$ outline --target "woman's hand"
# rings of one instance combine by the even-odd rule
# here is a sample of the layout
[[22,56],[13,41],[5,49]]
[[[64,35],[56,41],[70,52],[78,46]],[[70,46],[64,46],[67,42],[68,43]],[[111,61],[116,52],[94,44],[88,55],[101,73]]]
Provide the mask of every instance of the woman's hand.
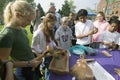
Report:
[[28,61],[28,66],[36,68],[34,67],[36,67],[42,62],[42,58],[41,60],[37,60],[37,58],[32,59],[34,60]]

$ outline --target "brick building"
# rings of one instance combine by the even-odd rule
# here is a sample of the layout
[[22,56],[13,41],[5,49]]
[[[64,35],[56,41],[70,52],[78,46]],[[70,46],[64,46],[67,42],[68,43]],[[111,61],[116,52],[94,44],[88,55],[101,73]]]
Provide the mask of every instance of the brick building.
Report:
[[105,0],[101,0],[98,5],[97,8],[96,12],[97,12],[101,11],[105,13],[107,6],[107,1]]
[[120,19],[120,0],[101,0],[97,7],[97,12],[102,11],[106,14],[107,17],[110,17],[114,15],[118,16]]
[[115,15],[120,17],[120,0],[116,1],[110,5],[113,7],[111,7],[111,11],[110,16]]

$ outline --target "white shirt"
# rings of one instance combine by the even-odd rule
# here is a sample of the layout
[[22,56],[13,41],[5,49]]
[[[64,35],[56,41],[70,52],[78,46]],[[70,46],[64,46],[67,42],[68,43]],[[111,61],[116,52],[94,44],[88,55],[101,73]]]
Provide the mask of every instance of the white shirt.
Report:
[[[77,36],[81,34],[86,34],[91,30],[93,29],[93,24],[91,20],[86,20],[86,22],[85,23],[79,22],[75,25],[75,35]],[[77,39],[76,45],[77,44],[86,45],[91,43],[91,36],[87,36],[89,37],[85,37],[81,39]]]
[[31,47],[38,53],[40,53],[45,50],[46,50],[46,44],[47,46],[46,42],[45,37],[42,31],[42,30],[39,29],[35,31],[33,35],[32,43]]
[[[101,34],[99,37],[98,41],[99,39],[99,42],[105,41],[108,42],[114,42],[114,43],[119,45],[120,44],[119,39],[120,39],[120,35],[117,31],[113,32],[111,32],[107,30],[102,33]],[[100,43],[100,48],[108,48],[108,46],[101,44]]]
[[[38,53],[40,53],[46,50],[47,47],[46,38],[44,35],[43,31],[40,29],[39,29],[35,31],[33,35],[32,43],[31,47]],[[50,47],[53,48],[56,46],[55,42],[51,41],[48,45],[52,46]]]

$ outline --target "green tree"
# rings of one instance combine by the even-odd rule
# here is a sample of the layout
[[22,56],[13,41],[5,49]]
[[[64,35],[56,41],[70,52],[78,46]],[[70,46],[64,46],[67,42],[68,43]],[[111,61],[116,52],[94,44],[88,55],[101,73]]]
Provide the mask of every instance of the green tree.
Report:
[[0,20],[3,20],[3,14],[4,8],[8,2],[12,1],[14,0],[0,0]]
[[70,9],[71,12],[75,13],[75,11],[76,5],[75,7],[74,2],[75,1],[71,0],[68,2]]
[[63,5],[62,6],[62,10],[57,11],[63,16],[68,16],[70,12],[76,13],[75,10],[76,6],[74,5],[74,1],[72,0],[67,1],[69,0],[65,0]]
[[31,5],[35,8],[36,7],[36,3],[35,2],[31,2]]
[[41,17],[45,15],[45,13],[42,7],[41,8],[40,2],[37,6],[37,7],[40,11],[40,13]]
[[64,16],[68,16],[70,12],[70,9],[68,0],[65,0],[63,5],[62,6],[61,15]]

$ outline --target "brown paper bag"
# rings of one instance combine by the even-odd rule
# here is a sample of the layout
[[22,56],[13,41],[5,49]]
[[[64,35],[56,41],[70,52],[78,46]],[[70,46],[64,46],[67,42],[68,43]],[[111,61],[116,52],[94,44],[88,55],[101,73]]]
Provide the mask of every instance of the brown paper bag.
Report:
[[75,75],[76,80],[93,80],[94,78],[94,77],[93,73],[91,69],[87,64],[86,60],[84,58],[80,58],[82,59],[77,60],[76,64],[71,68],[70,72],[74,77]]
[[54,51],[53,56],[53,58],[49,66],[49,70],[57,74],[64,74],[69,72],[69,52],[66,50],[60,49],[56,49],[58,50]]

